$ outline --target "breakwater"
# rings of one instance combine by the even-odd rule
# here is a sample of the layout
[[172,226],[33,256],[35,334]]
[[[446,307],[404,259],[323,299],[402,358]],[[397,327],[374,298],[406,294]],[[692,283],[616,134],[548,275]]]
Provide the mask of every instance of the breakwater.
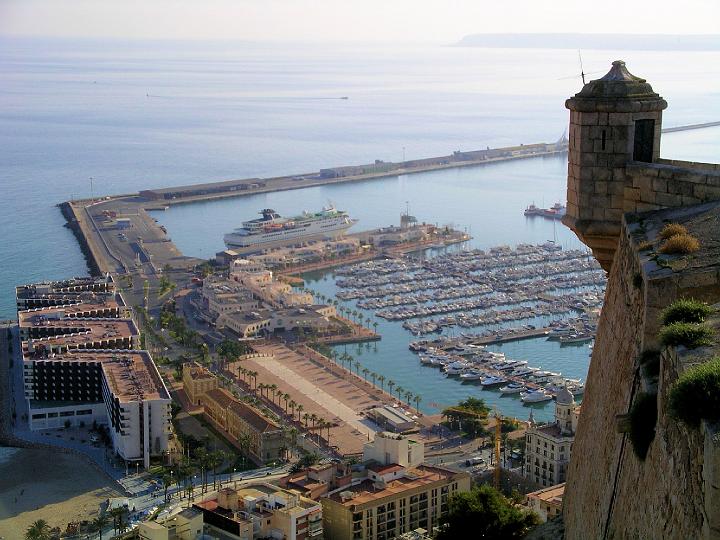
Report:
[[396,162],[377,160],[372,164],[339,166],[321,169],[315,172],[268,178],[250,178],[163,188],[142,190],[138,194],[146,209],[160,209],[166,206],[208,200],[225,198],[351,182],[355,182],[453,168],[466,167],[512,160],[555,155],[567,152],[568,143],[564,137],[556,143],[537,143],[508,147],[463,152],[457,151],[449,155]]

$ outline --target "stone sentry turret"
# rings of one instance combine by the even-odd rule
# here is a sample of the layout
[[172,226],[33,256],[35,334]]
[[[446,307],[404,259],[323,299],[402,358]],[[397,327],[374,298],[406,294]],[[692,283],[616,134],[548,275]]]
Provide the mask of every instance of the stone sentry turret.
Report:
[[609,270],[616,249],[622,215],[625,211],[626,165],[631,161],[653,163],[659,159],[662,113],[668,103],[643,79],[631,74],[622,60],[612,62],[611,70],[602,78],[587,83],[579,93],[567,100],[565,105],[570,111],[567,213],[563,220],[593,252],[604,269]]

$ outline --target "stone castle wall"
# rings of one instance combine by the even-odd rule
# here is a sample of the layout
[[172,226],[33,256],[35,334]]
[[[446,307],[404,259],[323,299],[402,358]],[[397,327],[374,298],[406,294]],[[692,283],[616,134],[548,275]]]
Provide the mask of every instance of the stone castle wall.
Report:
[[673,160],[660,160],[656,163],[629,162],[626,168],[627,181],[624,190],[623,208],[625,212],[639,212],[661,208],[687,206],[720,199],[720,166],[713,164],[706,164]]
[[[659,316],[662,309],[678,297],[693,297],[714,303],[720,300],[720,202],[684,208],[660,210],[634,216],[631,223],[624,222],[608,285],[583,401],[583,409],[574,444],[564,498],[564,517],[567,540],[608,538],[720,538],[720,441],[713,427],[703,424],[702,429],[690,429],[670,416],[667,405],[669,389],[686,367],[718,353],[717,347],[709,347],[693,351],[669,349],[663,350],[658,390],[658,419],[655,436],[645,461],[638,460],[627,435],[617,432],[615,416],[629,413],[634,398],[649,384],[641,376],[637,359],[641,351],[658,346]],[[681,222],[701,240],[702,251],[673,267],[658,266],[651,251],[638,251],[639,242],[656,239],[659,231],[667,221]],[[720,330],[720,319],[714,323]]]

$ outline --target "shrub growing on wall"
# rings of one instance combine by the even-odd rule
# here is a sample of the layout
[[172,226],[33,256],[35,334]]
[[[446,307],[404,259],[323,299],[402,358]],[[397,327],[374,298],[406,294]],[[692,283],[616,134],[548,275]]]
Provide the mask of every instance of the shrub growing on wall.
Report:
[[674,302],[662,312],[661,319],[663,325],[667,325],[678,322],[693,323],[701,323],[713,312],[712,308],[705,303],[694,299],[681,299]]
[[702,419],[713,421],[720,421],[720,356],[709,361],[691,368],[683,374],[673,386],[670,392],[669,403],[670,410],[673,415],[690,426],[697,427]]
[[660,332],[659,337],[662,344],[666,346],[677,346],[682,345],[690,349],[713,344],[714,331],[706,325],[681,322],[676,322],[663,327]]
[[660,237],[664,239],[668,239],[674,236],[679,235],[688,234],[688,231],[686,227],[678,223],[669,223],[664,226],[660,233]]

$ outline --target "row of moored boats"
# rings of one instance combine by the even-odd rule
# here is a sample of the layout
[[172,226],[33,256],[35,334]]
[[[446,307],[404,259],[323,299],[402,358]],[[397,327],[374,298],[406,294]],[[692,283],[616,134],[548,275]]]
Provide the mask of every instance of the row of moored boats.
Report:
[[425,350],[416,350],[423,365],[440,368],[448,377],[455,377],[464,382],[481,384],[484,388],[496,388],[504,395],[518,395],[524,403],[536,403],[552,400],[561,388],[566,388],[574,395],[581,395],[584,391],[584,385],[581,380],[566,378],[560,373],[545,370],[528,365],[528,361],[508,359],[503,353],[487,351],[483,346],[466,344],[453,346],[451,349],[421,348]]

